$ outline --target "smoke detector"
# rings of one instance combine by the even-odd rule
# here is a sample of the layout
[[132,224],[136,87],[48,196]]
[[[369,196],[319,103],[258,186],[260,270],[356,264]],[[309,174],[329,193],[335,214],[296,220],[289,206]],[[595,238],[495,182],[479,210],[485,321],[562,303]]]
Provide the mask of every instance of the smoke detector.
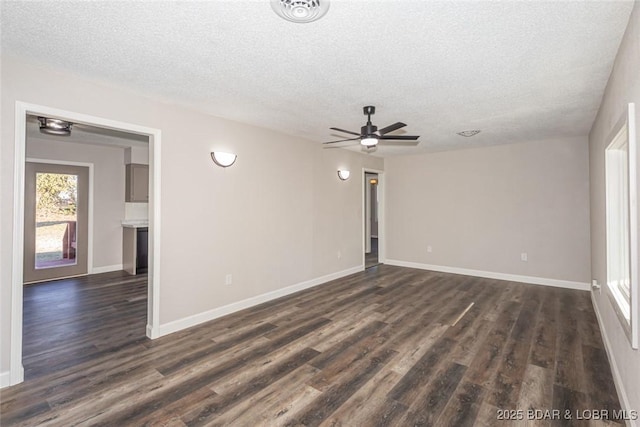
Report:
[[271,0],[271,8],[281,17],[289,21],[297,23],[306,23],[316,21],[325,15],[329,8],[329,0]]
[[476,135],[482,131],[480,130],[467,130],[465,131],[457,132],[458,135],[465,137],[471,137]]

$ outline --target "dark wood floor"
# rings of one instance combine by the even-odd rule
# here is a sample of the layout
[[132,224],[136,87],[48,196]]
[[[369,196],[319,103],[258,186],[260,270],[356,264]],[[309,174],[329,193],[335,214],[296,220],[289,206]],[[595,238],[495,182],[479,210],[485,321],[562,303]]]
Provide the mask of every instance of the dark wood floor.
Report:
[[[111,274],[25,287],[25,382],[1,391],[1,426],[18,425],[190,426],[209,425],[261,426],[266,425],[385,426],[425,425],[448,426],[492,426],[524,423],[498,420],[501,409],[526,410],[530,409],[575,411],[619,408],[609,366],[588,293],[380,265],[357,274],[152,341],[145,338],[146,286],[143,280]],[[563,418],[534,425],[586,425]]]

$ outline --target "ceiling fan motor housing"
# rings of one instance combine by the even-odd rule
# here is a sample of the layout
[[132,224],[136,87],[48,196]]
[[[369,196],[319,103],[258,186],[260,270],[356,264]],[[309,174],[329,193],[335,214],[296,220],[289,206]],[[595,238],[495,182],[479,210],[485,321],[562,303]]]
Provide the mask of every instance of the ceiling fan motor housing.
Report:
[[366,136],[376,136],[375,133],[377,130],[377,126],[372,125],[370,121],[365,126],[361,127],[361,135]]
[[364,137],[377,136],[373,134],[377,131],[377,126],[372,125],[371,120],[371,115],[375,114],[375,106],[366,106],[362,109],[364,113],[368,118],[367,122],[365,126],[361,127],[361,135],[366,136]]

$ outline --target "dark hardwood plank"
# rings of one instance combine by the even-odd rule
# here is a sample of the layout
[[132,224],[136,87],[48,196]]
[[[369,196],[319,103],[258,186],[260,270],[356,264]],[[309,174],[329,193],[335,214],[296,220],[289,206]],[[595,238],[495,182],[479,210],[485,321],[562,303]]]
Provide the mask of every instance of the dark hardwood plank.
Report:
[[553,403],[553,380],[554,374],[552,369],[543,368],[533,364],[529,364],[526,368],[520,389],[520,394],[516,408],[523,411],[533,411],[534,417],[526,417],[524,424],[529,425],[546,426],[550,425],[550,420],[535,420],[536,411],[545,411],[554,408]]
[[301,414],[297,415],[295,420],[285,425],[298,425],[313,426],[318,425],[322,422],[345,402],[385,365],[396,353],[394,351],[386,349],[382,349],[367,355],[362,362],[351,367],[347,374],[343,376],[333,385],[327,389],[317,398],[306,406]]
[[446,363],[422,391],[421,395],[413,403],[400,423],[402,425],[434,425],[457,387],[465,372],[467,367],[453,363]]
[[[27,377],[25,383],[2,390],[0,397],[0,421],[3,426],[134,425],[149,426],[226,425],[315,425],[334,426],[373,425],[512,425],[497,419],[499,409],[620,409],[589,293],[382,265],[151,341],[146,338],[146,278],[117,272],[25,286],[24,361]],[[535,421],[530,425],[550,425]]]
[[525,297],[528,303],[524,305],[514,325],[504,349],[500,363],[498,367],[494,381],[488,392],[487,401],[498,408],[507,409],[517,409],[517,402],[529,355],[533,330],[530,325],[535,323],[535,318],[538,313],[539,301],[536,297],[537,290],[533,288],[526,291]]
[[470,382],[464,381],[459,383],[458,387],[447,405],[438,419],[444,424],[463,427],[466,426],[473,426],[476,421],[477,414],[479,413],[484,396],[484,390],[482,387]]
[[555,292],[546,292],[539,316],[536,321],[533,337],[534,341],[531,350],[530,359],[531,363],[540,367],[545,368],[554,369],[556,347],[557,329],[558,303],[558,299]]
[[358,419],[361,425],[390,426],[396,425],[400,418],[406,411],[406,407],[393,399],[389,399],[387,395],[391,388],[397,383],[401,376],[395,372],[386,368],[382,370],[350,398],[330,417],[321,424],[323,426],[350,426],[350,420]]

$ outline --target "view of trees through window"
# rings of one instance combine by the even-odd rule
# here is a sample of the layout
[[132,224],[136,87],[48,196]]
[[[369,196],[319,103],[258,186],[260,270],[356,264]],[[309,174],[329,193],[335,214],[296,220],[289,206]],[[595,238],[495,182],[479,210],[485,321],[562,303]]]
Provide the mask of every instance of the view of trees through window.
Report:
[[75,263],[75,244],[77,197],[77,175],[53,173],[38,173],[36,177],[36,268],[44,268]]

